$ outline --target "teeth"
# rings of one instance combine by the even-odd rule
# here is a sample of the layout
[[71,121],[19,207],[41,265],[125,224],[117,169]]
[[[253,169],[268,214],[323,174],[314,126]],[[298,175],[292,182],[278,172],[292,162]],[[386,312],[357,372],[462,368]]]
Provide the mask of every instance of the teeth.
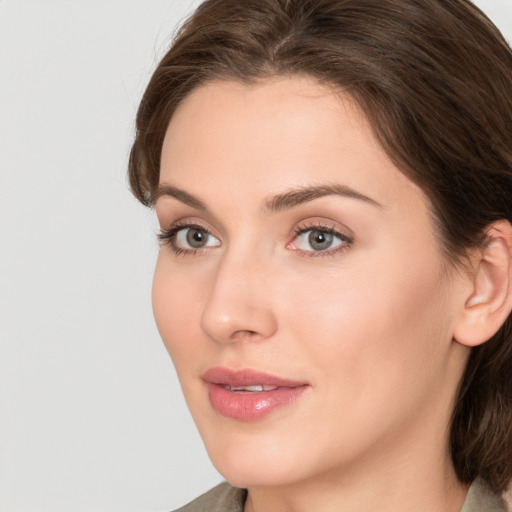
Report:
[[225,387],[227,390],[236,392],[239,391],[253,392],[270,391],[277,389],[277,386],[265,385],[258,385],[238,386],[234,386],[226,385]]

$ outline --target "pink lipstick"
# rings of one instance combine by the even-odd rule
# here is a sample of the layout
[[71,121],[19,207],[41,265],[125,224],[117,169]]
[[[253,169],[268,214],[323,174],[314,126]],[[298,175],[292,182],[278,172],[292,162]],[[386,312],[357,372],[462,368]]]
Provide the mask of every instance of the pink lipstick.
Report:
[[293,402],[310,386],[306,383],[285,379],[265,373],[247,369],[237,371],[225,368],[217,367],[208,370],[203,376],[208,388],[209,399],[213,409],[226,417],[243,421],[255,421],[263,418],[280,408]]

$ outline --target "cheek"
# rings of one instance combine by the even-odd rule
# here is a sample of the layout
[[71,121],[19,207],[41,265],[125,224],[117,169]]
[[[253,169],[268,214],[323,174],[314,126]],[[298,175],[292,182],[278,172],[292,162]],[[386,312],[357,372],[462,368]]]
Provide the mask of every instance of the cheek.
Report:
[[450,339],[446,300],[437,279],[433,278],[435,270],[431,264],[420,271],[409,271],[398,265],[395,269],[384,263],[360,273],[354,268],[337,278],[318,281],[315,290],[301,296],[289,293],[288,310],[289,339],[300,345],[300,352],[291,352],[305,364],[314,384],[316,401],[315,418],[306,437],[329,439],[328,453],[357,454],[362,442],[377,442],[385,432],[393,432],[425,416],[425,412],[436,406],[444,384],[445,358]]
[[153,280],[152,293],[152,301],[154,317],[161,337],[177,369],[189,360],[193,360],[193,351],[195,344],[191,341],[196,338],[199,327],[198,319],[200,299],[198,295],[198,286],[192,286],[185,273],[176,271],[172,262],[167,261],[167,256],[161,252],[157,261]]
[[[353,385],[356,393],[376,386],[401,387],[400,381],[418,382],[423,378],[428,379],[440,368],[443,350],[447,350],[451,338],[449,308],[439,275],[438,258],[425,258],[424,265],[419,262],[409,266],[407,259],[398,259],[395,255],[387,260],[381,255],[378,261],[367,260],[364,267],[352,266],[338,272],[337,277],[327,275],[319,280],[317,276],[315,289],[303,294],[289,294],[293,302],[288,299],[289,325],[293,333],[292,338],[301,339],[309,361],[314,361],[313,365],[327,367],[332,378],[343,381],[343,385]],[[301,289],[297,284],[292,288]]]

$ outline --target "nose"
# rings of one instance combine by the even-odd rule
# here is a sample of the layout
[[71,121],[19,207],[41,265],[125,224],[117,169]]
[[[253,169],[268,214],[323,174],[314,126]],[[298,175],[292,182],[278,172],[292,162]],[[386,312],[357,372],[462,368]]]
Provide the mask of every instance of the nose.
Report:
[[204,332],[213,340],[218,343],[232,343],[242,341],[258,341],[270,338],[277,331],[277,319],[272,304],[272,296],[269,284],[271,280],[268,270],[259,258],[237,258],[226,255],[217,268],[206,303],[203,309],[201,317],[201,326]]

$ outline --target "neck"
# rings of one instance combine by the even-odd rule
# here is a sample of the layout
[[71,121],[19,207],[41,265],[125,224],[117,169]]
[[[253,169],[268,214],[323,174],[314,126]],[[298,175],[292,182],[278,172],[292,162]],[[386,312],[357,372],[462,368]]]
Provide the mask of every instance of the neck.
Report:
[[459,512],[464,502],[469,486],[459,481],[452,464],[449,443],[449,425],[455,399],[455,392],[463,364],[446,374],[454,382],[440,382],[439,387],[444,391],[437,394],[435,399],[426,401],[418,414],[412,416],[409,423],[398,426],[366,448],[364,453],[330,470],[306,480],[275,486],[249,488],[245,512],[304,512],[312,510],[316,512],[407,512],[413,510],[417,512]]
[[435,470],[424,466],[412,466],[407,460],[397,461],[398,466],[391,466],[389,459],[383,464],[375,464],[373,471],[362,474],[355,468],[348,474],[334,473],[321,475],[313,481],[303,482],[279,488],[259,488],[249,489],[245,512],[298,512],[314,510],[318,512],[368,512],[377,510],[384,512],[414,511],[419,512],[457,512],[461,509],[468,490],[468,485],[459,482],[450,463]]
[[298,512],[314,510],[318,512],[400,512],[404,511],[427,512],[459,512],[469,488],[457,479],[451,460],[449,440],[448,418],[453,407],[452,400],[445,399],[428,408],[427,413],[419,415],[408,425],[402,425],[401,432],[393,431],[387,438],[381,438],[362,455],[340,466],[306,480],[280,486],[250,488],[245,512]]

